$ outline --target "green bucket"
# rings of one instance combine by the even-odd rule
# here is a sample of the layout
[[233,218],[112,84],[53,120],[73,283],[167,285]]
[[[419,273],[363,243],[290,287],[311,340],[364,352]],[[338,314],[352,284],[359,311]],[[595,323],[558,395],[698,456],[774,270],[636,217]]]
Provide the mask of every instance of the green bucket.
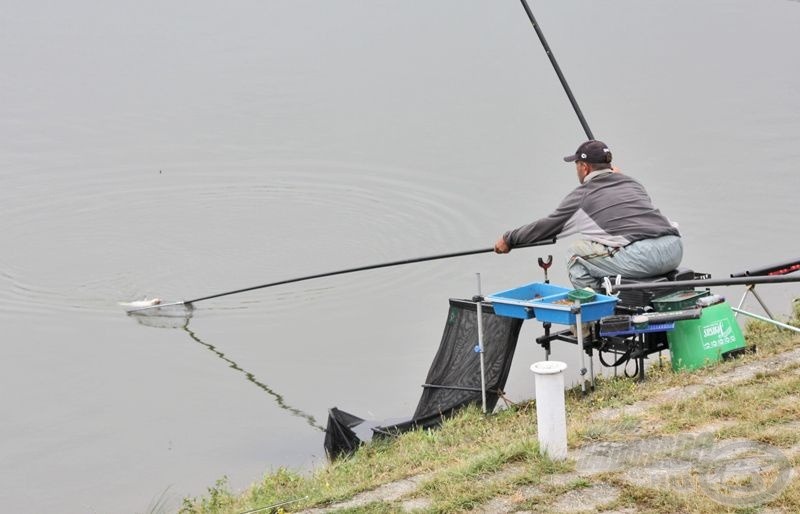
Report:
[[667,332],[673,370],[693,370],[721,360],[725,354],[731,351],[743,348],[745,344],[744,338],[729,303],[724,302],[703,308],[701,318],[694,320],[676,321],[674,330]]

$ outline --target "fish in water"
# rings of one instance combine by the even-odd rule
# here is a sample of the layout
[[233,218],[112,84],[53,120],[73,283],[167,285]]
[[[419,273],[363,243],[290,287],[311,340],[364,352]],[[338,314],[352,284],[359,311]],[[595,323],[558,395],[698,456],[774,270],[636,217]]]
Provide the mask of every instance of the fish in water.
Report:
[[134,309],[138,308],[149,307],[161,304],[162,300],[158,298],[149,299],[145,298],[146,299],[129,302],[119,302],[119,304],[125,307]]

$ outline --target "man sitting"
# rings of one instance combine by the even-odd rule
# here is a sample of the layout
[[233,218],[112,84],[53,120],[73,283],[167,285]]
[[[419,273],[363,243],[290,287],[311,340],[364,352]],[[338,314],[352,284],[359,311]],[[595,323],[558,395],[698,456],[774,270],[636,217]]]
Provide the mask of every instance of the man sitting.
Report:
[[531,223],[506,232],[496,241],[494,248],[496,253],[507,253],[516,246],[578,233],[582,237],[571,245],[567,264],[570,280],[574,287],[600,290],[603,277],[620,275],[627,278],[644,278],[666,273],[678,267],[682,258],[683,249],[679,231],[653,204],[644,187],[636,180],[611,168],[612,153],[602,141],[590,140],[580,145],[575,153],[564,158],[565,162],[574,162],[580,185],[567,195],[552,214]]

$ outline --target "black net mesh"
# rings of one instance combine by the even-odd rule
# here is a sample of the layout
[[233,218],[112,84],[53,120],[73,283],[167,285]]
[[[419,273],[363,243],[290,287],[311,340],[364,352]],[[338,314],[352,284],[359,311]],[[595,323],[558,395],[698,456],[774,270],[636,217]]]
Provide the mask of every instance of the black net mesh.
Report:
[[[450,300],[450,307],[440,347],[429,370],[421,399],[414,414],[415,419],[435,415],[472,403],[480,404],[482,400],[480,366],[480,354],[474,350],[478,343],[477,310],[476,303],[459,300]],[[491,304],[482,304],[482,314],[484,349],[484,362],[487,392],[487,409],[492,411],[498,399],[497,391],[502,391],[507,379],[522,320],[495,315]]]
[[327,454],[330,459],[334,459],[346,454],[354,452],[363,441],[356,432],[356,427],[366,422],[363,419],[335,408],[329,409],[329,414],[324,445]]
[[[428,428],[438,426],[445,417],[468,405],[482,405],[480,365],[480,354],[474,350],[478,343],[477,304],[471,301],[451,299],[444,331],[439,348],[427,375],[422,396],[412,419],[400,423],[372,425],[371,431],[377,436],[395,435],[418,427]],[[506,383],[522,323],[521,319],[496,316],[491,304],[482,303],[482,312],[484,360],[487,394],[487,411],[493,410]],[[362,442],[368,441],[371,437],[356,433],[356,429],[365,427],[363,419],[335,408],[330,410],[325,442],[326,451],[331,459],[352,452]]]

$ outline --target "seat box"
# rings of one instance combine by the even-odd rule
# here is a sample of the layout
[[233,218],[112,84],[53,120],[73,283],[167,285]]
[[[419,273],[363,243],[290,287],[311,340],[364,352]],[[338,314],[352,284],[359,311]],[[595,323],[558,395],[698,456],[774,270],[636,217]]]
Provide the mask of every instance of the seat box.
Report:
[[[618,296],[620,305],[628,307],[645,307],[650,306],[653,298],[680,291],[684,289],[680,287],[661,287],[651,289],[647,288],[641,289],[620,291]],[[640,279],[630,279],[622,278],[621,284],[646,283],[660,283],[676,281],[695,280],[695,272],[686,268],[680,268],[669,273],[655,277],[644,278]]]

